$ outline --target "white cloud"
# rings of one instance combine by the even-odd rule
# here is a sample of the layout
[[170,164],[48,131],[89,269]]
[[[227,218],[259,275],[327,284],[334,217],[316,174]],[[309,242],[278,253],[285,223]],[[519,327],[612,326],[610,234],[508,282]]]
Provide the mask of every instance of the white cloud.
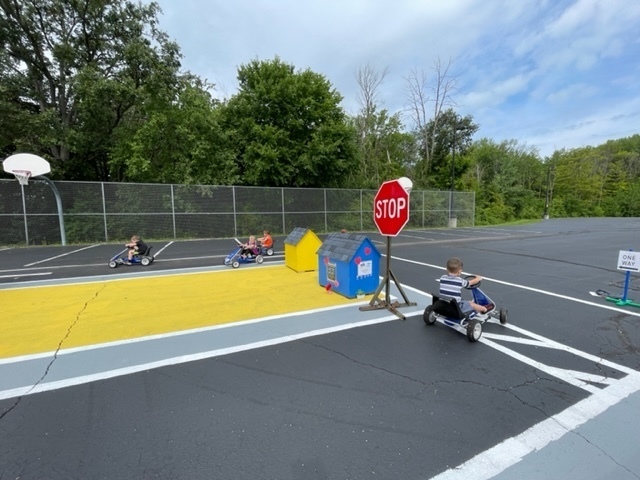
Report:
[[613,120],[616,112],[610,108],[625,108],[638,94],[637,50],[640,45],[640,3],[617,0],[518,0],[451,0],[444,2],[417,0],[307,0],[302,2],[294,0],[181,0],[179,8],[173,0],[159,0],[166,14],[160,18],[160,26],[182,46],[185,68],[218,84],[218,90],[227,96],[235,92],[237,67],[255,58],[270,59],[277,56],[301,69],[309,68],[326,76],[344,97],[344,106],[351,113],[357,109],[356,70],[367,64],[381,71],[388,66],[389,73],[380,89],[383,106],[394,112],[405,106],[405,78],[413,69],[430,74],[435,59],[455,58],[454,69],[459,78],[460,92],[455,98],[461,114],[470,114],[481,126],[480,135],[515,139],[544,148],[572,147],[599,137],[601,131],[613,138],[633,133],[631,123]]

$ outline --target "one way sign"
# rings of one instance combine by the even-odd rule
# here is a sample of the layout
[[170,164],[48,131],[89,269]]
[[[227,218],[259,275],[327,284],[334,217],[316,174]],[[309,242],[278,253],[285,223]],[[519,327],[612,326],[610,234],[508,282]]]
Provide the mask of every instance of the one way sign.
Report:
[[640,272],[640,252],[628,251],[619,251],[618,264],[617,269],[627,271]]

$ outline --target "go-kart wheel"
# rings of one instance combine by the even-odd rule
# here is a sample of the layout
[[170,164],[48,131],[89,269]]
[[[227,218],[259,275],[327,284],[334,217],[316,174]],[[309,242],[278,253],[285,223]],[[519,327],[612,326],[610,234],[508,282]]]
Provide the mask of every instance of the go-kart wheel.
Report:
[[272,248],[268,248],[266,251],[266,255],[268,256],[272,256],[274,253],[274,252]]
[[240,265],[239,261],[235,260],[237,261],[232,262],[231,266],[234,268],[238,268]]
[[481,338],[482,332],[482,323],[477,320],[473,319],[468,322],[466,329],[469,341],[475,342]]
[[261,264],[263,263],[264,259],[262,255],[257,255],[255,258],[256,263]]
[[507,310],[505,309],[500,309],[499,314],[499,320],[502,325],[503,325],[507,323],[508,317]]
[[148,266],[151,262],[150,258],[148,257],[142,257],[140,261],[141,265],[146,266]]
[[424,322],[428,325],[431,325],[435,323],[436,319],[436,315],[434,311],[433,310],[433,305],[430,305],[425,308],[423,315]]
[[119,265],[114,261],[110,261],[108,264],[109,267],[111,268],[115,268]]

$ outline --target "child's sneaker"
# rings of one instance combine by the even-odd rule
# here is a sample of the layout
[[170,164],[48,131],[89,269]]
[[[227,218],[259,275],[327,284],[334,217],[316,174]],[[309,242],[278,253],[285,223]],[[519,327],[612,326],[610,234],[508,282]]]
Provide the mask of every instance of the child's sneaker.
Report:
[[128,261],[127,261],[126,260],[125,265],[130,265],[128,266],[132,265],[132,262]]

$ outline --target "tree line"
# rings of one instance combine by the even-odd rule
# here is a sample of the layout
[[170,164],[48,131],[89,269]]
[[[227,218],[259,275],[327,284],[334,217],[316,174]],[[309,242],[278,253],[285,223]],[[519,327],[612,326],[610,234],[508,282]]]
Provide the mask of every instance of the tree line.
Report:
[[180,47],[159,28],[159,5],[113,0],[0,0],[0,154],[3,158],[19,150],[41,155],[52,163],[52,178],[68,180],[305,187],[376,188],[385,179],[409,176],[416,188],[476,191],[476,223],[487,224],[550,216],[631,216],[640,215],[640,135],[614,140],[599,146],[558,151],[543,159],[536,150],[513,140],[501,142],[473,137],[479,128],[471,115],[462,116],[456,112],[457,77],[451,73],[452,63],[438,60],[426,71],[414,70],[405,77],[406,111],[393,113],[381,107],[380,88],[388,72],[365,65],[356,71],[359,111],[349,116],[341,105],[343,98],[324,75],[310,70],[301,70],[279,58],[249,61],[237,68],[238,91],[223,101],[212,96],[215,86],[182,68]]

